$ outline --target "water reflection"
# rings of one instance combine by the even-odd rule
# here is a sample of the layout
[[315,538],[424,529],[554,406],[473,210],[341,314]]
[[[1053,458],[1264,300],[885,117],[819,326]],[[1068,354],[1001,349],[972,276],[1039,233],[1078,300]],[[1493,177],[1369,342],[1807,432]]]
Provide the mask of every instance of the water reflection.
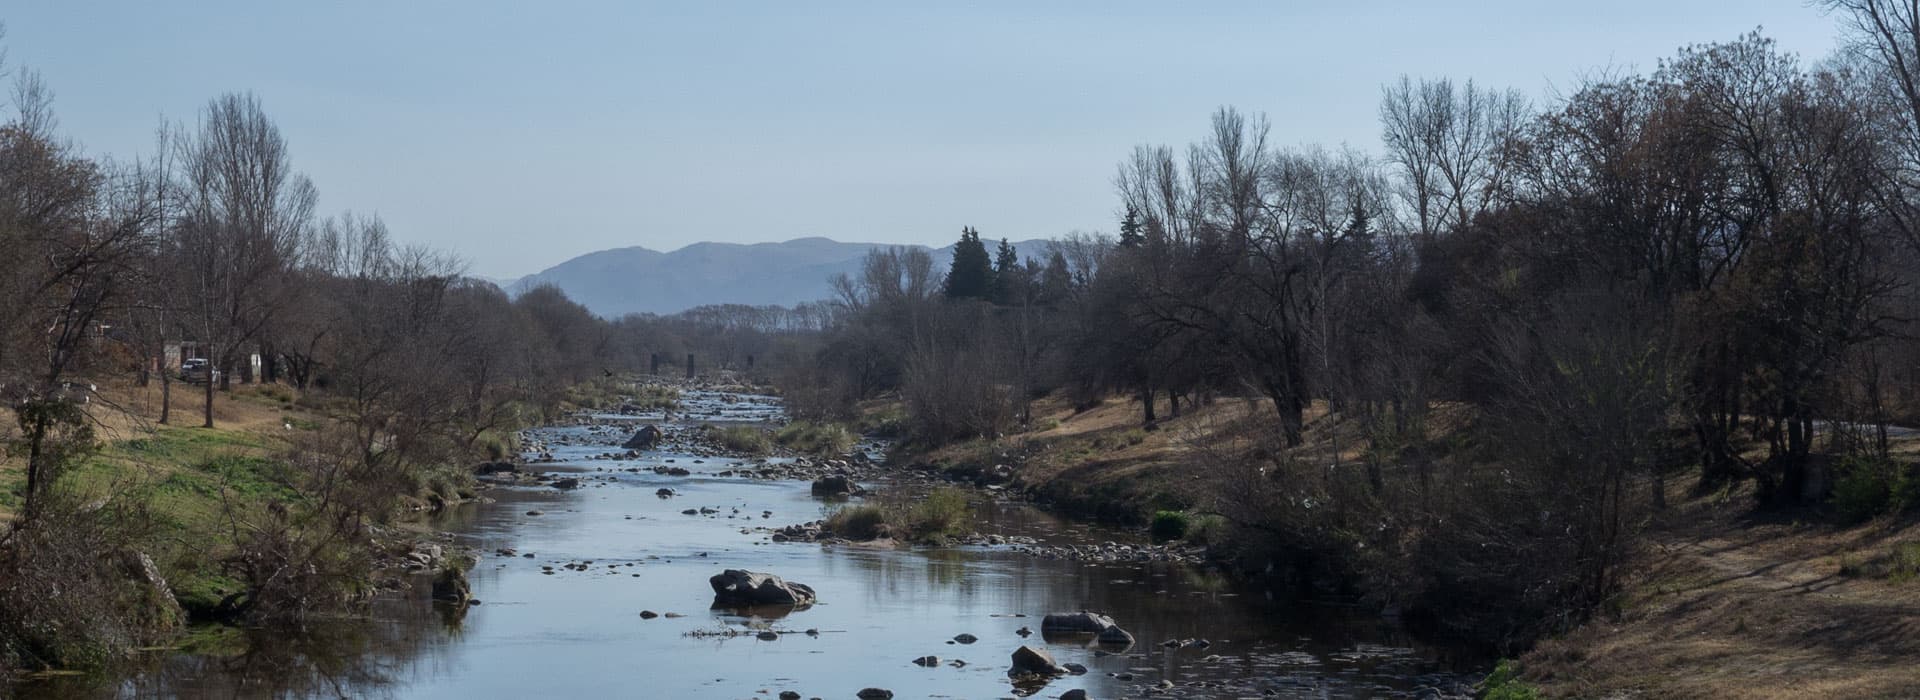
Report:
[[[884,549],[771,543],[758,528],[818,518],[824,509],[803,484],[717,477],[738,461],[654,453],[632,462],[587,461],[623,432],[571,428],[557,433],[582,443],[556,447],[555,454],[574,463],[552,466],[591,476],[590,487],[568,492],[539,488],[494,491],[497,502],[458,507],[432,523],[483,554],[469,578],[481,606],[466,610],[432,605],[424,578],[416,590],[380,599],[370,614],[298,640],[256,634],[235,653],[155,655],[122,681],[64,681],[26,686],[26,697],[498,697],[502,696],[745,697],[792,688],[806,696],[850,697],[863,686],[889,687],[900,697],[1003,697],[1015,691],[1085,689],[1096,697],[1135,696],[1162,679],[1180,684],[1178,697],[1362,697],[1406,695],[1452,666],[1446,650],[1419,647],[1394,625],[1353,608],[1291,599],[1178,565],[1151,563],[1086,564],[981,547]],[[820,603],[805,609],[714,611],[708,577],[728,567],[769,572],[815,588]],[[979,514],[983,529],[1064,544],[1093,544],[1126,535],[1059,521],[1024,505],[990,505]],[[1106,612],[1138,639],[1129,649],[1099,648],[1090,637],[1042,640],[1037,632],[1041,614],[1085,609]],[[1086,665],[1090,673],[1017,688],[1006,675],[1010,653],[1021,644],[1043,646],[1060,662]],[[703,630],[817,629],[820,634],[702,636]],[[681,477],[617,469],[669,460],[694,472]],[[926,669],[911,661],[934,654],[947,663]],[[1162,641],[1201,640],[1208,645],[1166,647]],[[971,645],[953,641],[961,632],[978,637]],[[704,507],[714,513],[690,516],[680,511]],[[672,499],[653,495],[663,487],[675,489]]]

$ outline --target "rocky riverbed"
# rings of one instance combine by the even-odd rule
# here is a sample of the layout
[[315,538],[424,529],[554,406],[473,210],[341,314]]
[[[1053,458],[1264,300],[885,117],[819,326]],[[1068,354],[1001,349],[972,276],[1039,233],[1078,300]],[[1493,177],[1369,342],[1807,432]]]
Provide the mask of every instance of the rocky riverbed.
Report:
[[[983,490],[974,500],[977,533],[944,547],[880,547],[775,542],[788,525],[816,522],[865,491],[898,496],[940,483],[931,474],[895,473],[873,459],[875,442],[846,456],[736,455],[703,438],[702,425],[778,426],[777,400],[689,389],[682,397],[701,409],[663,416],[588,415],[527,433],[528,461],[485,467],[487,501],[449,507],[433,525],[453,536],[433,542],[443,559],[458,547],[481,555],[465,581],[478,604],[459,616],[430,615],[426,586],[377,605],[371,628],[338,638],[339,647],[272,660],[176,655],[107,694],[136,696],[329,695],[398,697],[549,696],[715,698],[1220,697],[1457,697],[1481,669],[1456,667],[1448,650],[1420,646],[1375,613],[1247,588],[1193,565],[1201,553],[1177,544],[1151,544],[1132,534],[1066,521]],[[716,605],[713,581],[730,570],[769,574],[812,592],[805,604]],[[1098,611],[1126,633],[1132,644],[1100,644],[1100,634],[1063,636],[1042,631],[1047,614]],[[1019,673],[1014,656],[1024,646],[1052,660],[1037,673]],[[622,448],[641,426],[658,425],[662,434],[645,449]],[[399,555],[426,570],[433,551]]]

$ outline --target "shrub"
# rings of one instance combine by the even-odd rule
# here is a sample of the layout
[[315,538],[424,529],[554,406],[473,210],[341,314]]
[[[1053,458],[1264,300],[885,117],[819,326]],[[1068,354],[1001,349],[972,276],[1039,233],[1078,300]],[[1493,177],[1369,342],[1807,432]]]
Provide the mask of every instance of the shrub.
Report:
[[1157,540],[1176,540],[1185,538],[1190,528],[1191,523],[1188,515],[1182,511],[1160,510],[1153,515],[1149,529],[1151,536]]
[[1539,693],[1537,688],[1519,679],[1518,664],[1510,660],[1501,660],[1482,683],[1483,692],[1481,696],[1485,700],[1537,700]]
[[1920,497],[1920,480],[1913,479],[1907,466],[1888,461],[1850,458],[1836,466],[1836,480],[1830,501],[1841,520],[1850,523],[1859,523],[1881,515],[1906,509]]
[[970,509],[967,493],[962,489],[951,487],[943,487],[930,492],[913,504],[908,511],[907,521],[914,538],[923,540],[964,534],[970,520]]
[[1225,544],[1230,540],[1230,524],[1223,518],[1216,515],[1193,516],[1189,514],[1187,531],[1183,539],[1190,543],[1211,546]]
[[843,507],[835,511],[826,518],[823,529],[838,536],[853,540],[864,541],[878,538],[887,532],[887,517],[885,511],[877,505],[864,504]]
[[898,405],[863,413],[856,422],[861,433],[890,437],[896,437],[904,434],[908,427],[908,417],[904,409]]

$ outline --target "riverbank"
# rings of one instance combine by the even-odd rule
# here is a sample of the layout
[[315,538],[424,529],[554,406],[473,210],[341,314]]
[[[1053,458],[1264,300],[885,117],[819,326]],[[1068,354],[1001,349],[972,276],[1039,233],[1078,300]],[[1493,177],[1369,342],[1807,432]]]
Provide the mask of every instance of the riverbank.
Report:
[[[382,595],[305,646],[284,648],[248,634],[231,647],[143,655],[129,674],[93,682],[65,679],[15,688],[22,698],[139,696],[326,695],[407,697],[540,696],[758,697],[793,691],[803,697],[852,697],[863,688],[887,688],[898,698],[995,697],[1039,691],[1044,698],[1079,689],[1096,698],[1158,696],[1200,698],[1299,696],[1345,698],[1462,696],[1467,683],[1448,649],[1419,644],[1365,611],[1291,600],[1181,562],[1103,545],[1133,534],[1060,519],[995,489],[972,492],[969,529],[980,534],[935,546],[898,542],[893,546],[775,542],[779,524],[819,518],[869,501],[815,493],[813,484],[825,476],[851,475],[879,500],[913,500],[924,489],[954,489],[934,473],[898,470],[839,455],[750,454],[729,449],[717,438],[744,430],[780,431],[779,404],[768,397],[687,391],[673,418],[592,411],[519,433],[536,461],[516,467],[527,475],[481,491],[485,498],[429,515],[423,527],[452,535],[448,544],[485,554],[467,576],[480,605],[446,616],[422,588]],[[814,605],[775,609],[716,607],[711,577],[733,569],[770,573],[818,592]],[[1134,645],[1096,648],[1086,638],[1045,634],[1046,614],[1102,610],[1138,640]],[[1043,650],[1071,673],[1014,684],[1008,662],[1022,646]],[[649,423],[664,434],[652,447],[625,448],[623,444]]]
[[[1623,590],[1587,623],[1541,641],[1518,660],[1518,688],[1547,697],[1901,697],[1920,684],[1912,659],[1920,654],[1920,524],[1908,515],[1843,526],[1829,507],[1756,512],[1751,484],[1707,494],[1692,493],[1694,474],[1670,474],[1666,511],[1635,525],[1645,539],[1624,576]],[[1250,415],[1244,401],[1218,402],[1160,421],[1153,431],[1140,427],[1138,403],[1111,398],[1090,410],[1076,411],[1055,401],[1038,402],[1033,429],[1023,433],[924,449],[901,456],[914,466],[1015,491],[1068,516],[1139,527],[1162,511],[1205,510],[1208,502],[1195,465],[1224,458]],[[1288,456],[1311,463],[1357,462],[1365,457],[1365,441],[1337,426],[1317,425],[1310,410],[1307,443]],[[1896,461],[1920,460],[1920,441],[1909,435],[1893,440]],[[1464,419],[1439,410],[1432,439],[1443,443]]]
[[[178,651],[231,647],[242,628],[264,628],[285,636],[363,607],[374,597],[408,589],[446,588],[445,597],[463,605],[457,580],[472,560],[444,534],[422,524],[426,516],[479,498],[465,457],[419,465],[392,461],[380,483],[315,489],[344,466],[327,461],[348,431],[339,398],[276,384],[236,385],[215,395],[212,428],[200,427],[203,395],[197,386],[176,382],[170,389],[114,377],[86,387],[82,406],[90,429],[48,493],[53,525],[13,538],[38,543],[40,556],[73,563],[39,585],[10,587],[9,609],[69,620],[44,630],[30,619],[9,622],[3,650],[23,678],[79,673],[99,675]],[[21,460],[12,455],[0,460],[0,520],[11,521],[25,487]],[[474,453],[502,455],[512,450],[510,433],[487,431],[474,435]],[[343,503],[352,498],[362,516],[347,519],[321,512],[318,502]],[[65,552],[90,552],[118,566],[99,567]]]
[[1544,641],[1521,659],[1521,674],[1550,697],[1804,698],[1809,697],[1884,698],[1911,697],[1920,682],[1920,586],[1920,524],[1911,518],[1886,519],[1854,527],[1836,527],[1819,511],[1753,514],[1750,493],[1739,491],[1690,497],[1676,489],[1673,510],[1654,526],[1618,601],[1587,624],[1560,638]]

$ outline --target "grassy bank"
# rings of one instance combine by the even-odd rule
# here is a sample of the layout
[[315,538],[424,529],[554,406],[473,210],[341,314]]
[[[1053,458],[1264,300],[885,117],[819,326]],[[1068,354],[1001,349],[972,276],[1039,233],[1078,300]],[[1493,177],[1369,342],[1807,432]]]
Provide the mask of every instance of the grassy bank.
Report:
[[[178,644],[150,635],[191,632],[163,620],[173,616],[205,623],[238,622],[251,594],[265,590],[247,579],[248,567],[278,566],[262,556],[290,556],[293,562],[312,562],[322,573],[310,588],[271,591],[277,597],[356,600],[393,581],[374,575],[377,563],[406,553],[418,535],[405,526],[361,529],[345,540],[319,530],[304,514],[314,511],[313,475],[296,462],[334,424],[325,401],[278,386],[238,386],[215,399],[216,428],[200,428],[199,394],[176,385],[171,408],[172,425],[158,424],[161,395],[157,386],[101,386],[92,413],[98,448],[65,470],[54,488],[66,524],[49,531],[55,549],[94,546],[118,560],[148,560],[173,600],[155,599],[145,593],[161,588],[111,579],[88,579],[121,592],[66,597],[68,601],[102,607],[69,611],[65,618],[94,620],[94,630],[49,629],[38,638],[72,642],[52,645],[31,641],[8,651],[23,660],[21,670],[95,668],[125,654],[127,646]],[[474,495],[468,470],[452,464],[412,467],[391,482],[401,511],[424,510]],[[20,461],[10,458],[0,462],[0,517],[9,518],[20,504],[24,481]],[[82,567],[60,577],[97,576],[95,568]],[[41,600],[15,604],[17,610],[59,604]],[[77,525],[97,534],[70,532]]]

